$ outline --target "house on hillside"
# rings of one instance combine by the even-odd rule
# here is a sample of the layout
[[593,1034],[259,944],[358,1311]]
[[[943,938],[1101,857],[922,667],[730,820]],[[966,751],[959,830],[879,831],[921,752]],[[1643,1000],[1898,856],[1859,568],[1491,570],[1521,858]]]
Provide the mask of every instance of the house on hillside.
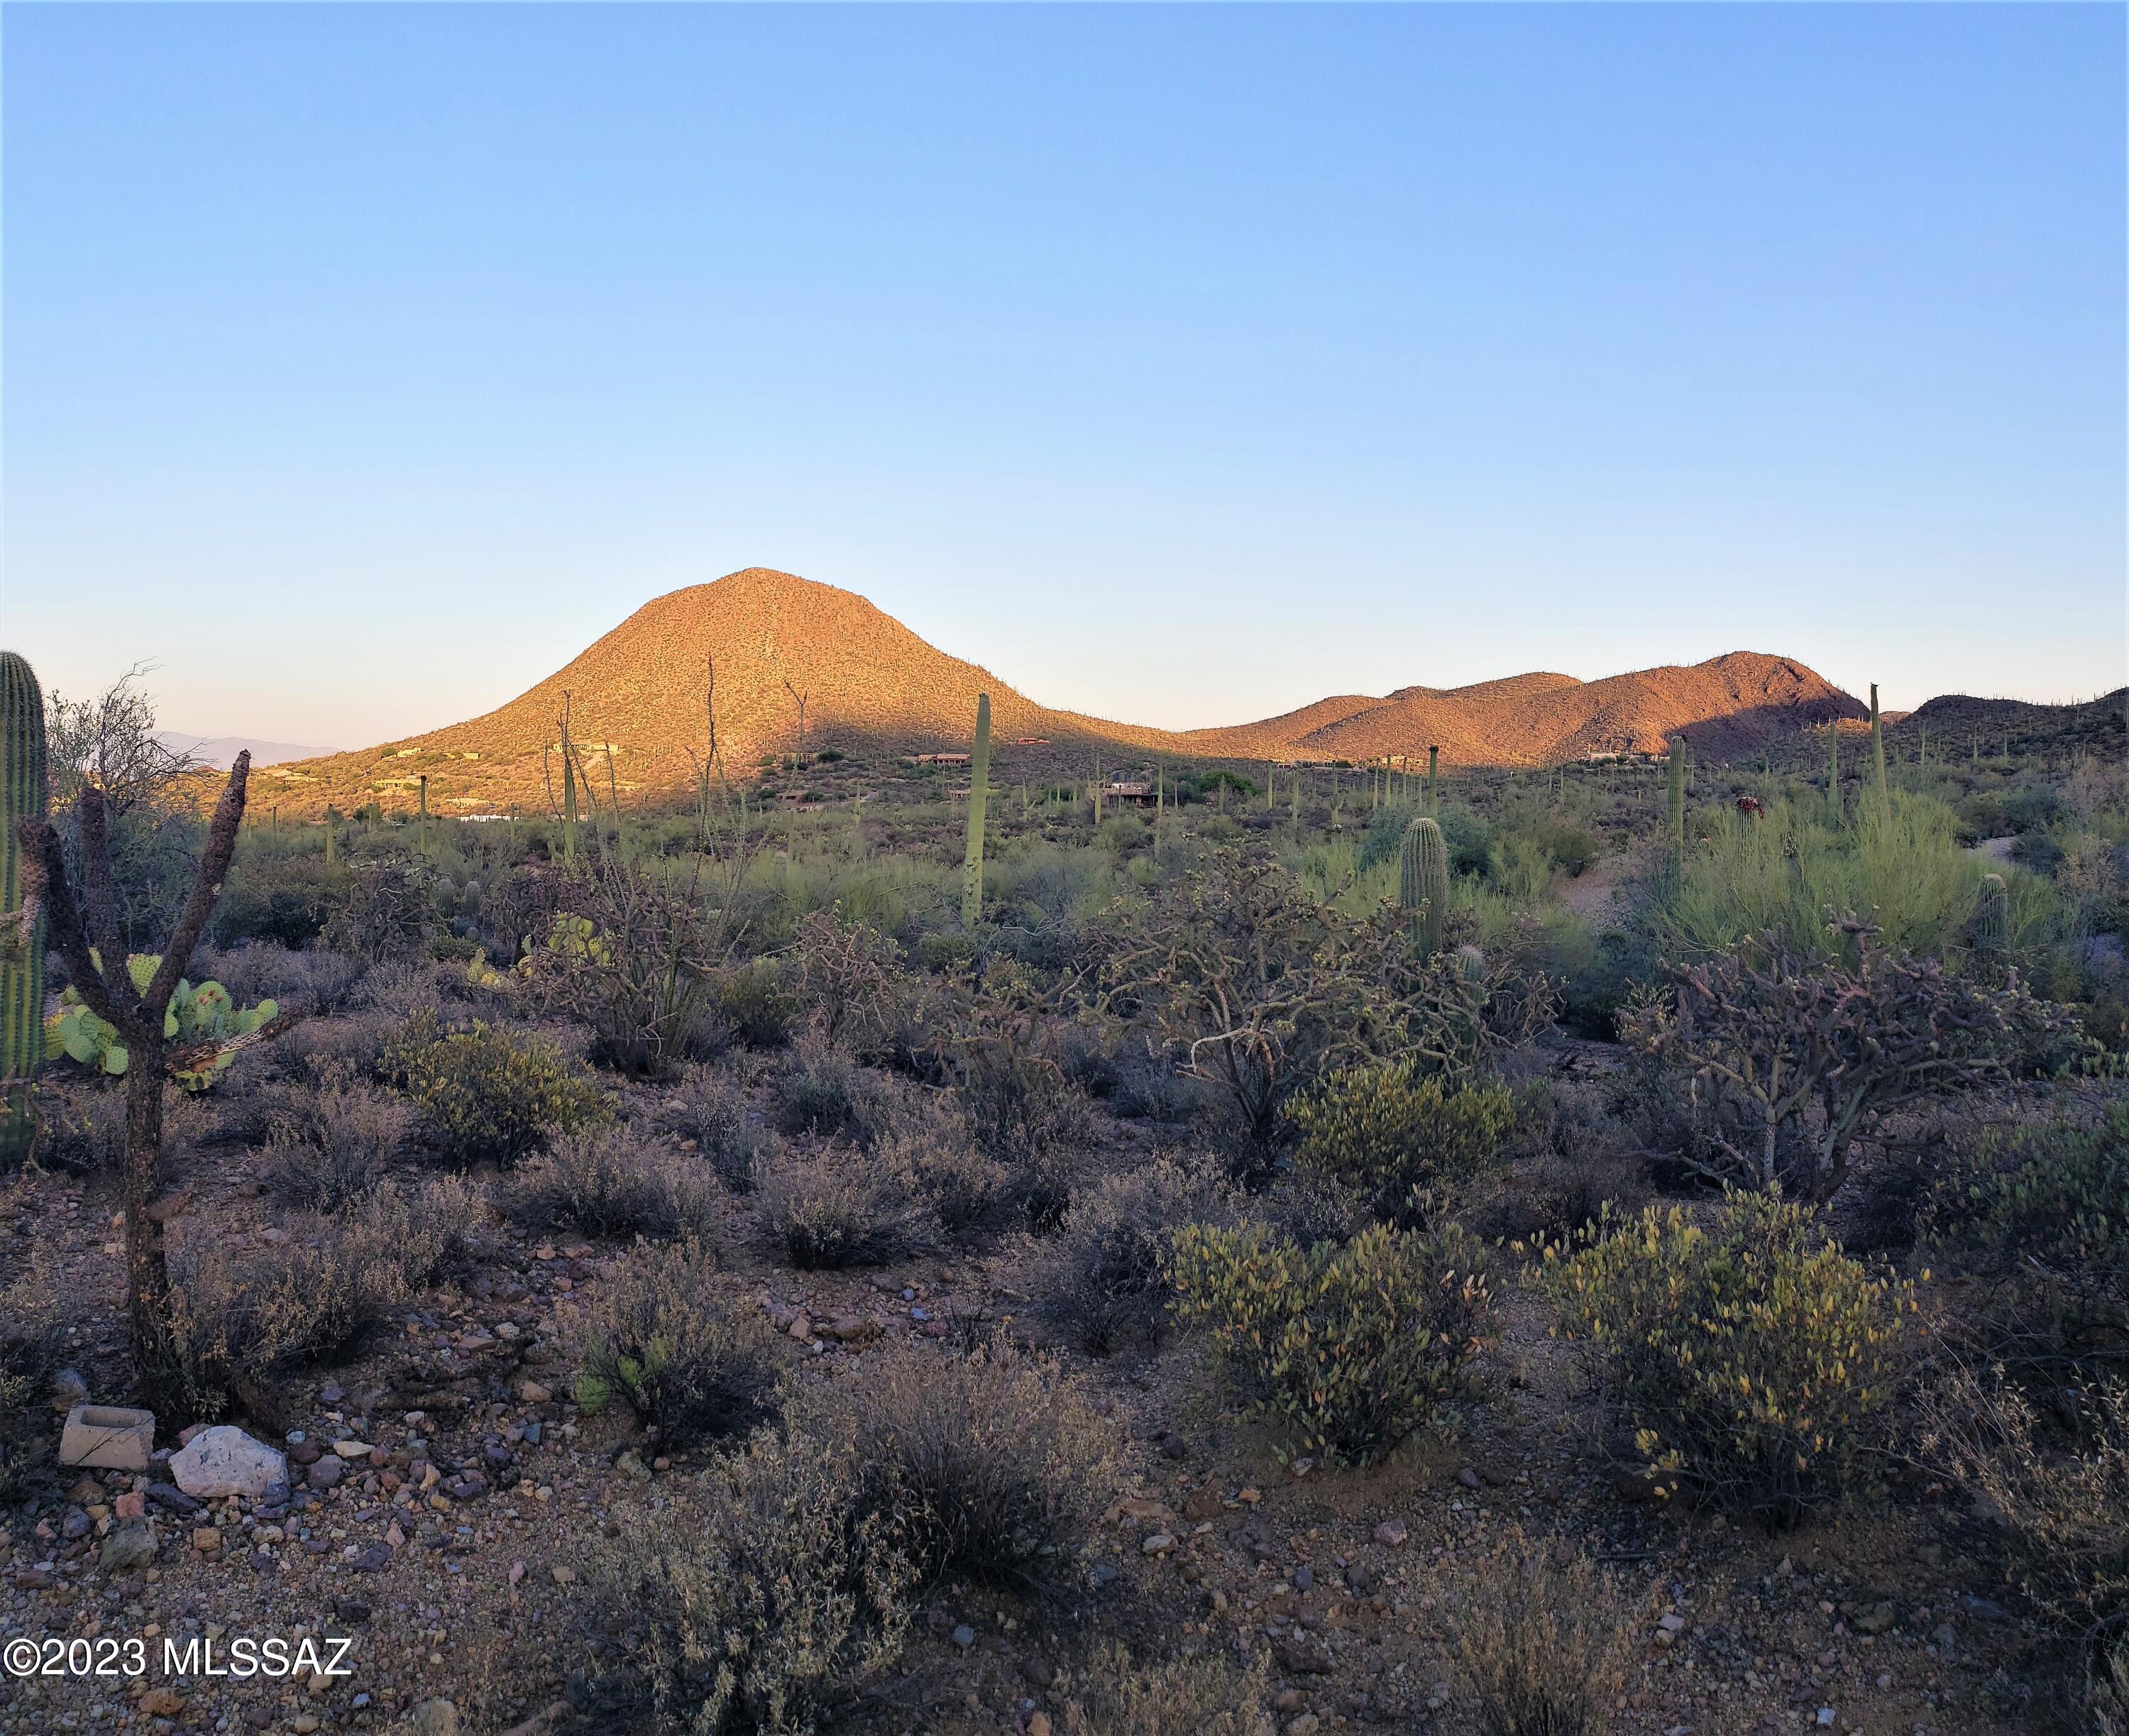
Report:
[[1150,775],[1142,772],[1135,778],[1113,777],[1105,784],[1103,793],[1104,802],[1125,802],[1141,806],[1152,805],[1155,799],[1155,789]]
[[919,765],[966,766],[971,764],[972,756],[966,752],[941,752],[921,754],[912,756],[909,763]]

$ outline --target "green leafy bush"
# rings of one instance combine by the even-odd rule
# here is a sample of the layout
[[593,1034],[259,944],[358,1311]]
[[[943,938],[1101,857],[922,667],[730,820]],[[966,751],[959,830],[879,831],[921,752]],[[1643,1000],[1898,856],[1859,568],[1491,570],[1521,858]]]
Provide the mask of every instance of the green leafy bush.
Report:
[[1930,1180],[1917,1215],[1922,1240],[1947,1262],[1993,1281],[1973,1312],[1986,1353],[2023,1376],[2089,1376],[2103,1362],[2129,1366],[2129,1106],[2117,1106],[2095,1118],[2059,1114],[2047,1121],[1986,1130],[1975,1140],[1950,1139],[1943,1167]]
[[579,1404],[593,1412],[617,1401],[625,1404],[645,1423],[657,1425],[663,1440],[685,1443],[745,1430],[763,1419],[775,1377],[767,1328],[755,1314],[740,1314],[722,1295],[716,1257],[698,1242],[641,1247],[599,1291],[588,1320],[584,1361],[574,1390]]
[[1874,1278],[1835,1244],[1820,1241],[1810,1211],[1767,1195],[1731,1194],[1714,1221],[1703,1227],[1679,1209],[1646,1210],[1638,1221],[1617,1226],[1549,1268],[1568,1333],[1591,1344],[1635,1434],[1637,1453],[1655,1477],[1683,1482],[1775,1524],[1788,1524],[1855,1481],[1884,1417],[1903,1343],[1903,1319],[1915,1309],[1912,1288]]
[[1495,1157],[1516,1123],[1515,1099],[1504,1087],[1473,1083],[1450,1087],[1440,1075],[1419,1078],[1411,1061],[1341,1068],[1313,1092],[1295,1100],[1288,1112],[1300,1133],[1296,1164],[1326,1173],[1355,1189],[1380,1217],[1402,1222],[1420,1222],[1436,1190],[1467,1183]]
[[420,1133],[427,1144],[449,1161],[464,1165],[489,1161],[507,1168],[545,1145],[551,1136],[596,1123],[609,1114],[604,1094],[551,1043],[536,1035],[522,1036],[477,1021],[468,1030],[444,1032],[433,1013],[417,1013],[389,1039],[383,1061],[387,1075],[403,1089],[416,1109]]
[[1284,1424],[1298,1450],[1357,1462],[1379,1457],[1416,1429],[1442,1420],[1450,1403],[1473,1389],[1469,1365],[1492,1314],[1481,1244],[1450,1225],[1422,1233],[1373,1226],[1346,1244],[1298,1245],[1256,1223],[1231,1229],[1193,1223],[1176,1232],[1170,1260],[1179,1319],[1209,1328],[1226,1367],[1255,1404]]

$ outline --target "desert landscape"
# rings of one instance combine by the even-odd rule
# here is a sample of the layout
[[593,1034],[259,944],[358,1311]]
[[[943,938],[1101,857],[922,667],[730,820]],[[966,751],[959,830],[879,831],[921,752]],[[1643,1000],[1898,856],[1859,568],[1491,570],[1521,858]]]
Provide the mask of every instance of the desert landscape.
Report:
[[1555,675],[1331,701],[1262,723],[1171,733],[1044,709],[839,589],[756,569],[662,597],[501,712],[374,750],[223,775],[168,745],[138,684],[48,707],[28,662],[4,660],[7,1055],[0,1471],[9,1554],[0,1600],[7,1730],[801,1731],[1166,1736],[1341,1730],[1957,1733],[2122,1726],[2129,1248],[2129,799],[2121,693],[2068,708],[1945,697],[1892,719],[1787,659],[1742,652],[1587,683]]

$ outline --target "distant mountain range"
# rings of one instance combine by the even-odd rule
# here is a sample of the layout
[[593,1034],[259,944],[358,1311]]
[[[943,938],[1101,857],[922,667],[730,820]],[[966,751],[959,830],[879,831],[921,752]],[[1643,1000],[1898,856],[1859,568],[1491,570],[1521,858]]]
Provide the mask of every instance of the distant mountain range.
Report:
[[966,748],[979,692],[990,694],[995,751],[1014,780],[1084,772],[1097,752],[1106,759],[1364,761],[1439,748],[1447,765],[1536,766],[1607,752],[1657,751],[1676,733],[1714,758],[1739,757],[1806,727],[1866,715],[1862,703],[1793,660],[1747,651],[1585,682],[1562,674],[1532,673],[1448,690],[1409,686],[1385,696],[1339,696],[1259,723],[1174,732],[1045,708],[984,670],[942,652],[856,594],[769,569],[752,568],[652,599],[561,670],[497,711],[375,748],[274,763],[255,745],[255,765],[270,766],[275,800],[299,810],[379,802],[388,809],[407,806],[423,775],[436,812],[500,811],[512,804],[545,807],[542,748],[556,742],[565,703],[574,739],[624,799],[646,799],[686,788],[710,735],[709,676],[713,664],[717,743],[727,766],[739,771],[797,745],[803,698],[807,747],[860,754]]
[[186,753],[203,765],[226,770],[240,751],[250,749],[255,768],[313,758],[332,752],[330,749],[236,737],[202,737],[160,730],[156,738],[173,751]]

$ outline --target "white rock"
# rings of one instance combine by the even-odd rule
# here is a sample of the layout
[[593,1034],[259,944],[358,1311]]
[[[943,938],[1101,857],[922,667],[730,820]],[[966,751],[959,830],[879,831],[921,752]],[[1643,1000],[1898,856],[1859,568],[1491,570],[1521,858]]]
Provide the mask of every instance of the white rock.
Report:
[[257,1498],[273,1483],[287,1480],[287,1465],[284,1455],[231,1425],[207,1428],[195,1437],[169,1462],[174,1481],[184,1494],[208,1500],[232,1495]]

